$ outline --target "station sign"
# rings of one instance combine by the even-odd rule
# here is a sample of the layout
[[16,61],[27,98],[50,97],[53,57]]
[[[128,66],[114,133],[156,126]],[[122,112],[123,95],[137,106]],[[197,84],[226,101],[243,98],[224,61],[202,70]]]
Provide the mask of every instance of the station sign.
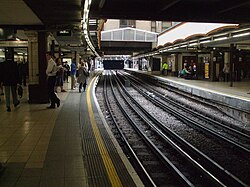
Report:
[[248,44],[237,44],[236,47],[236,49],[246,50],[250,50],[250,45]]
[[63,30],[61,31],[57,31],[56,35],[59,36],[72,36],[72,34],[71,30]]

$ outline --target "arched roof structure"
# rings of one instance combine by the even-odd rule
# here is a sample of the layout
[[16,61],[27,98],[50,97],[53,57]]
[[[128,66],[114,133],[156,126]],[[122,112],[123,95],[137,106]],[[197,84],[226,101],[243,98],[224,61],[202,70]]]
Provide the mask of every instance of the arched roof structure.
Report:
[[101,41],[125,41],[142,42],[156,42],[157,40],[157,33],[133,28],[129,27],[125,27],[127,28],[116,29],[107,31],[102,31],[101,34]]
[[214,33],[214,32],[219,30],[223,30],[223,28],[233,27],[237,27],[239,25],[237,24],[233,24],[213,23],[197,23],[189,22],[185,22],[177,25],[176,26],[165,31],[158,36],[157,46],[163,45],[163,46],[167,43],[171,43],[173,44],[177,42],[178,41],[190,39],[190,38],[200,36],[206,36],[207,34]]

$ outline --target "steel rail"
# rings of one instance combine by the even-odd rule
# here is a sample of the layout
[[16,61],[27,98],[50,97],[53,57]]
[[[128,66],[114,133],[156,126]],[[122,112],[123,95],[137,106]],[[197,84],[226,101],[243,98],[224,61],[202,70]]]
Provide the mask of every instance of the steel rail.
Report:
[[[157,102],[157,98],[148,97],[148,96],[144,91],[140,90],[140,92],[147,97],[152,101],[165,110],[170,111],[179,118],[185,123],[188,121],[191,125],[194,125],[201,130],[207,132],[216,137],[219,138],[228,143],[231,144],[241,151],[247,154],[248,155],[250,155],[250,149],[244,146],[244,144],[243,144],[231,139],[229,139],[221,134],[217,133],[217,131],[210,129],[209,129],[203,125],[199,122],[194,120],[187,116],[185,116],[185,119],[182,115],[181,116],[177,110],[173,108],[160,102],[161,101]],[[170,103],[176,107],[189,113],[193,115],[195,114],[195,117],[198,117],[199,119],[211,124],[212,125],[221,126],[226,129],[231,131],[233,132],[229,134],[235,133],[239,136],[243,137],[247,142],[250,138],[250,136],[227,126],[219,123],[191,110],[192,109],[186,108],[184,109],[183,105],[180,104],[175,102],[170,99],[165,97],[160,94],[157,93],[157,91],[151,89],[150,91],[163,100]],[[132,85],[138,92],[139,90],[139,89],[137,85],[133,85],[133,82]],[[143,88],[148,90],[148,86],[147,88]],[[145,85],[141,86],[144,87],[144,86]]]
[[[171,92],[173,92],[179,95],[187,97],[192,100],[196,100],[197,103],[197,101],[197,100],[191,97],[189,93],[184,93],[179,90],[168,84],[167,85],[167,81],[161,80],[157,78],[153,78],[152,76],[148,75],[143,75],[140,77],[146,77],[150,80],[151,80],[161,87],[165,88],[166,89]],[[209,102],[205,101],[198,101],[200,103],[202,103],[210,106],[211,107],[216,108],[216,109],[221,111],[218,107],[218,106],[213,105],[216,104],[224,107],[228,107],[238,111],[243,112],[249,114],[250,114],[250,112],[245,110],[239,109],[236,108],[229,105],[213,101],[209,100]],[[226,121],[221,121],[221,123],[236,130],[240,132],[240,131],[249,136],[250,136],[250,131],[246,130]],[[215,117],[211,115],[209,117],[216,119],[215,118]],[[223,112],[226,115],[230,117],[232,116],[230,116]],[[196,96],[196,97],[201,98],[200,96]],[[186,106],[188,107],[187,104]],[[203,97],[202,99],[204,99]]]
[[[148,116],[149,115],[151,117],[151,115],[144,111],[146,109],[142,110],[144,114],[140,113],[138,110],[134,111],[144,119],[145,122],[146,120],[148,124],[163,140],[169,144],[177,151],[187,160],[200,171],[203,175],[208,177],[213,184],[217,186],[226,186],[219,180],[208,171],[200,164],[188,154],[180,147],[168,137],[158,128],[153,124],[149,122],[148,121],[145,117],[142,117],[146,114],[147,118]],[[124,93],[134,102],[134,99],[129,94],[121,83],[120,82],[120,86],[121,86]],[[133,105],[130,103],[125,98],[125,97],[122,93],[122,91],[120,91],[122,96],[123,96],[125,101],[130,105]],[[141,106],[136,104],[137,106],[140,110],[143,109]],[[151,118],[149,119],[151,120]]]
[[[191,144],[184,140],[178,135],[168,128],[166,127],[160,122],[156,119],[150,114],[137,102],[128,94],[126,88],[120,83],[122,88],[125,93],[127,93],[130,98],[137,106],[141,110],[149,116],[150,116],[151,120],[155,122],[161,129],[162,130],[170,135],[187,149],[193,153],[192,155],[199,158],[197,158],[193,160],[198,160],[202,163],[204,168],[209,168],[208,171],[212,171],[214,172],[216,176],[220,178],[220,180],[223,180],[222,184],[223,183],[230,185],[235,184],[235,186],[249,186],[243,182],[224,168],[207,156],[191,145]],[[149,96],[142,91],[141,92],[145,97],[149,99],[154,100],[152,97]],[[177,113],[177,115],[181,117],[182,119],[184,118]],[[138,87],[134,87],[134,88],[139,90]],[[164,108],[167,106],[161,106]],[[170,112],[174,114],[176,113],[174,112]]]
[[[161,161],[162,163],[170,168],[171,168],[174,173],[179,179],[183,185],[193,187],[195,186],[179,171],[179,169],[174,166],[171,162],[156,146],[145,134],[141,129],[139,129],[137,125],[131,118],[123,108],[122,105],[119,100],[114,93],[114,96],[116,99],[117,104],[122,112],[123,114],[130,123],[134,128],[137,133],[143,138],[145,142],[155,154]],[[137,114],[137,111],[133,111],[136,112]]]
[[123,133],[121,129],[120,129],[114,116],[112,112],[112,111],[108,97],[107,90],[107,84],[106,75],[105,77],[104,84],[103,89],[104,87],[103,91],[104,97],[108,111],[117,130],[121,137],[123,142],[124,142],[130,153],[131,157],[136,161],[138,166],[139,166],[141,171],[143,171],[144,175],[144,180],[146,177],[146,184],[155,187],[157,186],[154,182],[153,180],[148,173],[139,159],[136,154],[133,150]]

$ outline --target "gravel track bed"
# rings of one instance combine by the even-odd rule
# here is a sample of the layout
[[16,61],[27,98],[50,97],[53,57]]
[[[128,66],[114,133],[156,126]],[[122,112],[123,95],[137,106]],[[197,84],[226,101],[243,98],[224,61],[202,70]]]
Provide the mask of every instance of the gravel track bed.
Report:
[[[184,97],[175,93],[169,91],[160,87],[155,87],[157,91],[158,91],[167,97],[172,98],[170,99],[176,100],[181,103],[187,105],[191,106],[193,108],[198,111],[201,111],[209,116],[211,115],[214,117],[222,120],[232,124],[243,128],[247,126],[247,124],[241,122],[227,115],[219,110],[220,109],[215,110],[215,108],[212,108],[201,103],[197,103],[193,102],[193,100],[188,98],[184,98]],[[220,107],[219,105],[218,107]]]
[[[195,169],[194,166],[187,162],[186,158],[185,158],[164,140],[153,130],[152,131],[151,127],[144,123],[143,120],[138,120],[137,119],[138,123],[136,123],[137,127],[143,131],[144,133],[157,147],[172,163],[176,163],[174,164],[182,173],[186,173],[188,176],[187,178],[194,184],[203,184],[204,187],[204,182],[206,182],[205,186],[209,186],[213,185],[207,181],[205,176],[201,177],[202,174]],[[135,115],[133,111],[131,114],[131,110],[127,105],[121,96],[117,93],[116,95],[118,99],[126,109],[126,113],[131,117],[134,119],[139,117]],[[132,108],[136,111],[140,111],[140,109],[134,104],[132,104]],[[127,96],[125,100],[130,100]],[[151,123],[153,123],[152,120]]]
[[[188,93],[183,94],[187,96],[184,96],[173,91],[169,91],[169,90],[158,85],[161,85],[161,83],[150,83],[146,78],[147,82],[144,80],[134,76],[135,75],[130,75],[135,77],[133,78],[138,79],[145,85],[149,85],[155,89],[157,91],[163,95],[184,105],[186,105],[192,108],[197,111],[199,111],[203,113],[216,119],[219,119],[234,126],[237,126],[241,128],[245,128],[247,131],[249,128],[249,124],[244,123],[230,116],[223,112],[218,108],[222,107],[218,104],[214,104],[212,105],[217,106],[217,108],[206,105],[202,99],[198,97],[192,96],[192,98],[188,97]],[[195,103],[193,100],[194,98],[196,101]],[[170,90],[173,88],[169,88]],[[166,87],[165,85],[162,86]]]
[[[222,143],[186,125],[177,119],[173,116],[167,113],[158,107],[157,107],[143,97],[135,90],[130,87],[127,88],[134,98],[148,111],[156,118],[162,122],[165,126],[171,129],[202,152],[207,155],[229,171],[242,180],[248,184],[250,184],[250,172],[249,174],[250,163],[249,165],[250,160],[244,159],[242,155],[238,155],[232,150],[225,148],[225,145]],[[200,110],[203,110],[214,115],[218,116],[218,111],[214,111],[212,108],[204,106],[201,104],[193,103],[193,101],[182,97],[161,88],[156,88],[168,97],[182,101],[183,103],[187,103]],[[98,84],[96,91],[96,96],[103,112],[108,121],[108,115],[106,111],[105,107],[103,103],[102,86]],[[220,112],[219,116],[220,116],[233,123],[236,121]],[[144,147],[138,142],[134,142],[135,146]],[[117,116],[120,122],[120,115],[117,115]],[[125,131],[129,131],[129,129],[123,128]],[[132,136],[128,138],[132,140],[134,139]],[[136,150],[143,150],[143,148]]]
[[142,106],[152,115],[157,119],[158,119],[167,127],[171,128],[175,132],[202,152],[207,155],[229,171],[233,173],[233,174],[247,183],[250,184],[250,174],[248,171],[250,167],[250,160],[244,159],[239,159],[243,156],[237,154],[231,149],[224,145],[224,143],[219,142],[213,138],[210,137],[186,125],[182,122],[177,119],[170,114],[167,113],[158,107],[157,107],[149,101],[143,97],[135,90],[131,88],[127,89],[135,100]]

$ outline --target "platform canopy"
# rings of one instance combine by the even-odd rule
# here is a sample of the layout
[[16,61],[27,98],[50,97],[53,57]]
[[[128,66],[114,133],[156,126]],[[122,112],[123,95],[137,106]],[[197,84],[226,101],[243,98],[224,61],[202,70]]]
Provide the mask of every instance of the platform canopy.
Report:
[[205,36],[210,34],[221,29],[224,29],[228,27],[236,27],[239,25],[237,24],[233,24],[213,23],[199,23],[187,22],[183,22],[159,34],[157,44],[157,46],[163,46],[167,44],[173,44],[178,41],[182,40],[186,40],[192,37],[199,36]]

